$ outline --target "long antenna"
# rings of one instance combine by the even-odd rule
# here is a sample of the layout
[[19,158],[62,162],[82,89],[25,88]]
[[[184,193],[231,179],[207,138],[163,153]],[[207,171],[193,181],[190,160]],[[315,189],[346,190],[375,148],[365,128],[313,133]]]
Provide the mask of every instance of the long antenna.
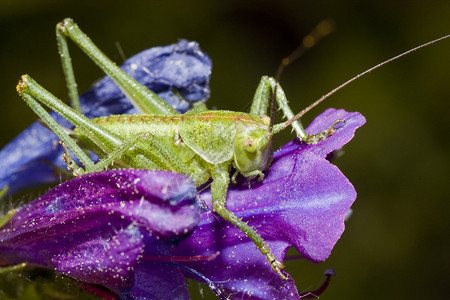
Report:
[[282,130],[289,126],[295,121],[300,118],[327,98],[329,97],[347,85],[361,77],[369,73],[378,68],[398,59],[415,51],[433,44],[450,37],[450,34],[426,43],[409,50],[387,60],[372,67],[350,79],[345,82],[332,90],[318,99],[310,105],[301,111],[291,119],[285,122],[283,126],[280,127],[278,131]]
[[272,100],[270,122],[269,129],[269,133],[271,133],[274,125],[275,113],[276,98],[278,83],[285,68],[290,64],[297,60],[311,48],[317,44],[320,40],[328,35],[334,31],[335,27],[334,21],[330,19],[325,19],[315,26],[313,30],[307,35],[303,38],[301,44],[293,51],[289,55],[282,59],[278,67],[275,78],[277,84],[275,86],[273,91]]
[[335,27],[334,21],[330,19],[325,19],[315,26],[313,30],[307,35],[302,39],[302,43],[290,54],[287,57],[283,58],[278,68],[275,78],[278,82],[280,78],[286,66],[287,66],[298,59],[311,48],[317,44],[320,40],[328,35],[334,31]]

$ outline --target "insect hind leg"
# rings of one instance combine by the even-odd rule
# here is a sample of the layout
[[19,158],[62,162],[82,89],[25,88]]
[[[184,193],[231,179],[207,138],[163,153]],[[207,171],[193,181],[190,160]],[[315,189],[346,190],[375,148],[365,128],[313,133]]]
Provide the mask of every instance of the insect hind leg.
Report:
[[153,92],[149,90],[123,71],[114,63],[101,51],[97,47],[87,35],[83,33],[76,23],[72,19],[68,18],[57,24],[56,29],[58,43],[62,57],[63,69],[68,83],[69,91],[75,93],[74,88],[75,83],[73,73],[69,64],[67,45],[65,40],[67,36],[86,53],[108,76],[112,78],[121,89],[125,93],[136,108],[145,113],[156,115],[174,114],[178,114],[178,112]]
[[39,99],[39,95],[36,95],[28,89],[28,86],[21,80],[18,85],[17,89],[20,95],[23,99],[32,109],[46,125],[49,128],[69,147],[82,163],[86,168],[91,168],[94,164],[87,154],[83,151],[61,126],[53,119],[50,115],[38,102],[35,96]]

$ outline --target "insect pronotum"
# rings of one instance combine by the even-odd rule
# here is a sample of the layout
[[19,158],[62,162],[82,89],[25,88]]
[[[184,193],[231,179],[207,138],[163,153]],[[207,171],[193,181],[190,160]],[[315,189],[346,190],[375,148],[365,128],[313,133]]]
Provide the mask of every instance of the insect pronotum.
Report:
[[[230,182],[230,171],[231,165],[236,171],[232,179],[239,174],[250,179],[255,178],[263,181],[264,175],[263,171],[269,167],[271,158],[271,141],[273,135],[290,126],[294,129],[298,138],[305,143],[314,144],[326,138],[334,133],[336,124],[345,120],[335,120],[326,131],[313,135],[307,135],[299,119],[307,112],[339,89],[363,75],[389,62],[420,48],[436,42],[440,39],[428,43],[406,52],[374,67],[358,75],[319,99],[296,115],[289,108],[286,97],[281,87],[274,78],[263,76],[257,89],[249,113],[215,110],[198,109],[180,114],[155,94],[126,74],[101,52],[71,19],[66,19],[57,25],[57,41],[73,109],[58,99],[27,75],[23,75],[17,87],[19,94],[47,126],[59,136],[65,149],[64,158],[69,169],[76,175],[103,170],[112,164],[116,167],[150,169],[161,169],[182,173],[192,178],[196,185],[200,186],[212,179],[211,188],[212,203],[214,211],[245,233],[267,259],[273,270],[283,279],[288,279],[282,270],[284,266],[271,252],[269,247],[258,233],[226,208],[227,189]],[[67,45],[67,37],[74,41],[119,87],[142,113],[138,115],[118,115],[98,118],[90,120],[80,113],[77,89]],[[273,125],[273,120],[266,115],[271,99],[274,99],[289,121]],[[76,127],[70,134],[54,121],[40,103],[45,105],[65,118]],[[95,164],[75,141],[72,136],[103,158]],[[70,157],[68,148],[75,154],[83,165],[84,169],[78,166]]]

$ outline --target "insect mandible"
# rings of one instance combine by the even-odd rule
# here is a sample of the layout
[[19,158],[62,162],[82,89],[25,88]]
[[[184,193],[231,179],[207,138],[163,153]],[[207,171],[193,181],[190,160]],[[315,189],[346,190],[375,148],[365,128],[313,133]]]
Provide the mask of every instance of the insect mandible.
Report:
[[[236,171],[231,179],[235,179],[238,174],[250,179],[257,178],[261,181],[264,177],[263,171],[269,167],[272,155],[271,146],[272,136],[290,126],[294,129],[298,138],[304,143],[314,144],[335,133],[335,124],[345,121],[340,119],[333,122],[328,129],[315,135],[308,135],[299,120],[304,114],[342,87],[370,71],[418,48],[413,49],[374,67],[343,84],[318,100],[296,115],[290,109],[285,95],[277,80],[268,76],[263,76],[256,91],[249,113],[236,112],[221,110],[208,110],[201,105],[182,115],[156,95],[124,72],[105,56],[79,28],[72,19],[66,19],[57,25],[57,38],[60,55],[73,109],[47,91],[28,75],[23,75],[17,87],[19,94],[49,128],[59,136],[65,149],[64,159],[74,175],[100,171],[111,166],[124,168],[161,169],[182,173],[192,178],[196,186],[200,186],[212,179],[211,192],[213,210],[226,220],[238,228],[253,241],[256,246],[267,259],[272,268],[283,280],[288,278],[282,271],[284,266],[272,253],[268,245],[256,231],[226,208],[227,190],[230,182],[230,170],[232,166]],[[137,115],[119,115],[90,119],[81,114],[73,71],[67,45],[67,37],[74,41],[119,87],[130,100],[142,113]],[[39,102],[64,117],[75,126],[74,131],[69,133],[52,119]],[[273,124],[273,117],[269,118],[267,114],[271,100],[275,100],[288,121],[278,124]],[[103,157],[95,164],[73,138],[74,136],[84,147]],[[69,156],[69,148],[83,165],[84,169],[78,166]]]

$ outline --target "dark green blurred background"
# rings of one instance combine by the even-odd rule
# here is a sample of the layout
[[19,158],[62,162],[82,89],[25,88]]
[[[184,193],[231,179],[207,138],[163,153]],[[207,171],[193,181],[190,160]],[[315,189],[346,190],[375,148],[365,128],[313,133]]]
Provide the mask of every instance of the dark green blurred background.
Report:
[[[174,43],[178,38],[195,39],[213,60],[212,95],[209,105],[224,109],[243,110],[248,107],[261,75],[273,75],[280,60],[298,45],[300,39],[322,20],[330,17],[336,22],[337,30],[286,71],[281,81],[294,111],[299,110],[344,81],[375,64],[424,42],[450,33],[450,1],[331,1],[222,1],[197,0],[193,1],[98,1],[2,0],[0,4],[0,37],[1,145],[3,146],[36,118],[14,91],[19,75],[28,73],[63,100],[67,98],[54,35],[54,25],[65,17],[72,17],[109,56],[119,63],[123,61],[115,44],[119,43],[127,57],[149,47]],[[357,132],[356,138],[344,149],[346,153],[335,162],[355,186],[358,196],[345,232],[327,262],[317,265],[304,261],[288,262],[287,271],[293,274],[300,290],[313,289],[322,281],[322,271],[331,266],[338,273],[321,299],[444,299],[448,294],[448,273],[450,269],[449,216],[449,177],[450,45],[450,39],[422,50],[381,69],[350,85],[309,114],[305,123],[329,106],[364,113],[368,123]],[[80,91],[85,90],[103,74],[73,46],[71,50]],[[285,136],[279,139],[280,146],[290,138]]]

